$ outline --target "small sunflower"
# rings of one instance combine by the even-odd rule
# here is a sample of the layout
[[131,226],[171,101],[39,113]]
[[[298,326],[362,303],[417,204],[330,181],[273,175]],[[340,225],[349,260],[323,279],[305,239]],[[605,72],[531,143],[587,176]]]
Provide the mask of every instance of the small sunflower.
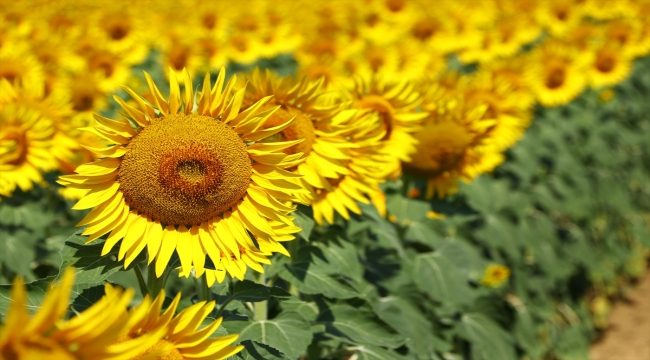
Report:
[[535,94],[538,101],[545,106],[556,106],[566,104],[579,95],[584,89],[586,82],[585,72],[589,59],[584,56],[579,56],[578,50],[556,42],[548,42],[532,51],[529,60],[530,64],[527,70],[527,76],[530,89]]
[[209,337],[221,326],[222,318],[217,319],[205,327],[199,328],[206,318],[214,309],[216,303],[202,301],[192,305],[175,315],[176,310],[181,298],[181,293],[177,294],[165,311],[161,314],[162,307],[165,300],[165,294],[163,290],[152,302],[147,295],[142,303],[133,308],[131,312],[136,320],[130,322],[130,331],[107,348],[109,349],[127,346],[132,342],[141,342],[140,338],[162,333],[162,338],[152,345],[136,355],[134,359],[183,360],[187,359],[206,360],[220,360],[234,355],[242,350],[244,346],[228,346],[240,336],[236,334],[212,338]]
[[416,141],[412,133],[419,131],[422,120],[429,115],[425,112],[415,112],[422,100],[422,96],[411,83],[405,81],[395,82],[389,82],[384,80],[380,74],[364,78],[357,78],[351,93],[355,108],[367,109],[377,114],[381,120],[385,134],[383,139],[381,152],[386,156],[386,163],[381,177],[398,176],[401,170],[400,163],[410,161],[410,155],[415,152]]
[[240,259],[243,253],[252,254],[261,263],[271,263],[266,257],[275,252],[287,253],[279,242],[295,239],[291,234],[299,231],[288,214],[296,208],[290,203],[301,187],[289,179],[296,177],[283,169],[298,166],[303,160],[303,153],[287,155],[281,151],[298,144],[302,140],[264,143],[260,141],[291,126],[291,118],[266,129],[264,125],[278,107],[262,110],[271,97],[264,98],[244,111],[240,111],[246,89],[232,93],[236,78],[232,77],[224,88],[225,70],[221,70],[213,87],[207,73],[196,105],[189,73],[184,71],[185,94],[181,97],[178,81],[170,68],[170,100],[165,100],[149,75],[145,73],[155,105],[150,104],[130,89],[124,88],[140,106],[136,108],[115,97],[129,119],[114,120],[95,115],[97,125],[87,130],[101,137],[112,146],[90,149],[103,158],[77,168],[78,175],[61,176],[59,183],[68,187],[90,190],[72,209],[93,209],[78,225],[88,225],[82,235],[89,235],[88,243],[109,232],[102,254],[106,254],[122,239],[118,259],[125,259],[126,267],[147,247],[150,263],[155,260],[156,275],[161,276],[175,250],[179,254],[183,274],[188,277],[193,266],[198,277],[205,272],[206,254],[214,264],[227,263],[231,257]]
[[42,173],[53,170],[57,168],[57,161],[51,150],[56,130],[54,123],[49,119],[43,117],[41,113],[32,107],[22,105],[17,89],[3,79],[0,84],[0,195],[10,197],[17,186],[23,191],[27,191],[33,188],[33,183],[39,183],[43,181]]
[[[434,90],[430,90],[423,104],[424,109],[428,111],[429,115],[424,121],[422,130],[415,133],[415,137],[418,141],[417,150],[411,157],[413,161],[402,164],[405,172],[428,179],[425,196],[428,200],[436,193],[439,199],[458,191],[458,180],[470,182],[480,174],[492,170],[505,159],[489,139],[489,132],[496,124],[496,120],[483,118],[487,109],[486,105],[477,106],[472,108],[452,96],[436,99],[431,99]],[[435,85],[429,88],[435,89]]]
[[632,69],[632,59],[626,57],[619,47],[607,42],[595,49],[595,55],[591,64],[589,67],[587,75],[590,86],[596,88],[610,86],[614,85],[624,80],[630,73]]
[[366,111],[347,110],[339,101],[332,101],[332,94],[326,92],[322,80],[310,82],[306,80],[297,81],[290,78],[278,79],[269,72],[262,74],[258,69],[252,73],[246,98],[248,104],[252,104],[273,94],[272,104],[281,107],[269,120],[266,126],[275,126],[293,118],[295,122],[276,135],[281,141],[295,141],[303,138],[304,141],[283,150],[286,154],[304,153],[308,156],[305,162],[290,170],[299,175],[294,181],[301,184],[309,193],[297,194],[302,203],[313,205],[315,220],[321,225],[324,217],[330,223],[334,223],[334,209],[345,218],[349,220],[349,210],[360,215],[361,211],[355,201],[369,203],[368,197],[376,192],[374,185],[382,178],[378,173],[380,163],[378,149],[385,132],[381,127],[377,117]]
[[498,287],[506,281],[507,281],[510,276],[510,269],[504,265],[494,264],[489,266],[484,270],[484,275],[481,280],[481,283],[486,286],[494,288]]
[[28,299],[23,280],[19,277],[13,283],[11,294],[12,301],[4,323],[0,328],[0,354],[9,359],[54,359],[65,360],[86,359],[111,360],[130,359],[152,347],[165,334],[165,329],[157,329],[128,343],[110,346],[128,333],[130,323],[145,320],[149,314],[143,311],[129,313],[126,308],[134,295],[133,289],[124,291],[106,284],[106,295],[92,306],[70,319],[65,320],[71,291],[74,284],[75,273],[71,267],[64,272],[60,282],[48,290],[40,307],[31,318],[27,312]]

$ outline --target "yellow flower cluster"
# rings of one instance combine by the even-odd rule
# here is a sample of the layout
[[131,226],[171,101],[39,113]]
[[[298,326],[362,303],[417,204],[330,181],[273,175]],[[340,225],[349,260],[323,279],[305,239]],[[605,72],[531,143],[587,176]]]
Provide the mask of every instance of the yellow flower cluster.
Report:
[[[373,204],[385,215],[385,197],[378,185],[405,172],[428,179],[426,189],[411,189],[427,198],[448,196],[457,190],[459,181],[469,182],[503,162],[504,152],[522,137],[531,120],[533,105],[554,106],[568,103],[588,86],[598,88],[615,84],[629,75],[632,60],[650,52],[650,0],[546,0],[463,0],[438,2],[435,7],[425,0],[301,1],[154,2],[60,1],[44,4],[34,0],[2,3],[0,29],[0,195],[10,196],[17,187],[25,191],[42,180],[41,173],[59,169],[65,196],[79,200],[74,209],[93,209],[80,223],[89,242],[106,235],[104,254],[119,244],[118,258],[127,266],[144,250],[160,277],[174,252],[180,257],[182,276],[205,275],[210,282],[223,281],[225,274],[242,279],[248,267],[261,272],[273,253],[289,254],[281,242],[293,240],[300,229],[293,223],[296,203],[311,205],[316,223],[335,223],[337,214],[346,219],[362,212],[359,203]],[[227,79],[223,66],[250,63],[290,53],[298,63],[296,79],[258,70]],[[143,82],[132,73],[136,67],[168,69],[169,93],[164,95],[147,72]],[[131,99],[113,98],[121,106],[116,119],[96,115],[107,108],[107,97],[120,89]],[[192,83],[197,73],[207,73],[202,84]],[[215,84],[209,74],[218,74]]]
[[75,270],[69,267],[63,273],[59,283],[50,287],[43,300],[41,307],[31,316],[27,312],[27,294],[22,278],[17,278],[12,286],[11,305],[0,331],[0,353],[3,359],[46,359],[69,360],[85,359],[104,360],[145,359],[224,359],[241,351],[244,346],[230,346],[239,336],[233,335],[209,338],[220,326],[222,317],[199,329],[202,323],[214,308],[214,302],[197,302],[175,315],[180,299],[180,292],[161,315],[165,295],[163,291],[153,300],[148,296],[139,304],[128,310],[128,306],[134,296],[134,290],[105,285],[105,295],[95,303],[72,318],[66,316],[70,295],[74,284]]

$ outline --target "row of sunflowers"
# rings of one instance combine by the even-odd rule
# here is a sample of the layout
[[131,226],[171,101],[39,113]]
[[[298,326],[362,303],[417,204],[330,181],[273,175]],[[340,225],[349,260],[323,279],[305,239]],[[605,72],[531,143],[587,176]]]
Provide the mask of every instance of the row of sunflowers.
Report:
[[[84,227],[80,237],[97,251],[96,257],[110,258],[136,274],[144,299],[129,309],[135,291],[106,284],[98,301],[67,320],[68,299],[76,281],[73,269],[62,272],[32,318],[24,308],[28,299],[22,278],[16,277],[0,338],[0,352],[9,358],[114,359],[223,359],[241,352],[243,345],[232,346],[238,335],[211,337],[219,328],[227,303],[216,309],[209,289],[225,282],[268,284],[264,275],[278,254],[301,259],[298,237],[310,220],[322,229],[337,228],[374,207],[380,217],[403,223],[386,204],[386,182],[399,183],[409,199],[448,199],[460,186],[496,169],[530,126],[536,108],[565,106],[589,88],[598,91],[603,104],[615,95],[610,88],[629,77],[634,60],[650,54],[650,0],[572,0],[568,1],[494,0],[445,1],[435,5],[420,0],[308,1],[203,1],[122,3],[89,1],[28,1],[0,4],[0,201],[39,188],[53,188],[85,215],[75,226]],[[182,308],[180,292],[168,305],[163,291],[170,273],[178,269],[180,277],[196,279],[196,304]],[[509,278],[509,267],[491,264],[480,281],[487,287],[498,287]],[[253,302],[255,320],[267,320],[266,302]],[[279,59],[288,63],[280,72],[257,68]],[[10,279],[20,274],[3,267],[3,276]],[[433,220],[444,216],[430,210],[422,215]],[[145,277],[139,265],[145,258],[149,270]],[[298,297],[299,291],[289,285],[287,296]],[[52,173],[60,175],[55,184],[45,180]],[[218,319],[199,329],[208,316]],[[290,359],[300,355],[288,345]]]

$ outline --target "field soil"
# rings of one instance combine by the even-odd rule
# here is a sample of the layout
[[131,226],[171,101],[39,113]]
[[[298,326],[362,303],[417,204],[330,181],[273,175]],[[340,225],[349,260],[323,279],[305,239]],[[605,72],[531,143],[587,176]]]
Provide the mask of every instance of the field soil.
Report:
[[627,299],[616,303],[610,315],[610,325],[600,341],[592,345],[590,356],[590,360],[650,360],[650,271],[645,276],[636,289],[632,291]]

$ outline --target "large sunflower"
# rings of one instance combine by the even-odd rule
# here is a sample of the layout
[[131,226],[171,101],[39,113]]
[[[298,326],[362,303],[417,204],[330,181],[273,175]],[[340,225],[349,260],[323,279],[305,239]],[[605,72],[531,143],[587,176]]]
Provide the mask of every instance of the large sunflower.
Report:
[[281,151],[297,144],[302,140],[266,143],[260,141],[291,126],[291,119],[265,130],[264,124],[278,108],[262,109],[271,97],[264,98],[244,111],[240,111],[245,89],[232,93],[236,77],[230,79],[224,88],[225,72],[222,68],[214,87],[210,83],[210,76],[206,74],[202,90],[195,105],[191,79],[185,70],[183,80],[186,92],[181,96],[178,80],[170,73],[170,100],[165,100],[149,75],[145,74],[156,105],[148,103],[129,88],[124,88],[139,105],[137,109],[116,97],[128,119],[109,119],[96,115],[97,125],[87,130],[105,139],[110,147],[90,149],[101,156],[100,160],[77,167],[77,175],[62,176],[58,182],[72,188],[91,189],[72,209],[93,209],[78,225],[88,225],[83,234],[89,236],[88,243],[110,232],[103,248],[104,255],[122,239],[118,257],[128,266],[146,246],[150,263],[155,260],[156,276],[161,276],[175,250],[179,255],[183,274],[188,277],[193,266],[198,277],[205,272],[206,255],[216,264],[230,265],[230,258],[240,259],[244,253],[250,255],[259,263],[271,263],[266,257],[274,252],[287,252],[279,242],[295,239],[292,233],[299,231],[288,214],[294,210],[292,194],[301,189],[299,185],[287,180],[296,177],[283,169],[297,166],[303,161],[301,153],[287,155]]
[[375,192],[374,185],[381,180],[379,163],[383,163],[378,153],[380,142],[385,133],[382,129],[377,117],[366,111],[358,111],[349,109],[336,98],[341,96],[326,91],[323,85],[324,79],[311,82],[304,79],[299,81],[291,78],[278,79],[269,72],[263,73],[256,69],[251,77],[245,101],[250,105],[273,94],[273,104],[281,107],[270,119],[266,126],[276,126],[294,117],[294,123],[276,135],[281,141],[295,141],[303,138],[304,141],[284,150],[288,155],[300,152],[308,155],[306,161],[291,170],[296,174],[303,175],[293,180],[310,191],[297,195],[302,202],[313,206],[315,220],[321,225],[324,217],[330,223],[334,223],[334,209],[345,218],[349,220],[349,210],[358,214],[362,213],[355,201],[370,203],[363,194],[369,195]]
[[138,315],[142,313],[146,316],[136,316],[136,320],[131,322],[129,332],[108,349],[127,345],[132,341],[138,342],[143,337],[149,336],[163,332],[163,337],[152,346],[142,351],[134,359],[179,360],[189,359],[198,360],[215,360],[224,359],[241,351],[244,346],[228,346],[240,336],[236,334],[211,338],[212,334],[219,328],[222,322],[222,318],[217,319],[210,324],[198,329],[215,307],[214,301],[210,302],[201,301],[188,307],[175,316],[182,294],[177,294],[165,311],[161,314],[162,307],[165,300],[165,294],[163,290],[152,303],[148,295],[142,303],[132,309],[132,313]]
[[12,301],[4,323],[0,328],[0,355],[9,359],[49,359],[68,360],[83,359],[112,360],[130,359],[152,347],[165,333],[165,329],[157,329],[127,343],[109,346],[128,334],[130,323],[146,320],[149,313],[142,311],[129,313],[126,308],[134,295],[133,289],[124,291],[106,284],[106,295],[90,307],[69,320],[65,320],[71,291],[74,284],[74,270],[70,268],[64,272],[60,283],[48,290],[40,307],[32,317],[27,312],[28,298],[22,278],[17,278],[12,287],[11,297]]
[[415,112],[422,99],[421,94],[415,90],[413,85],[407,81],[391,82],[385,81],[380,74],[365,78],[357,78],[351,94],[355,107],[361,109],[369,109],[378,115],[385,133],[382,143],[381,151],[386,158],[381,177],[398,176],[401,170],[400,162],[410,162],[410,155],[416,151],[415,146],[417,142],[412,134],[419,130],[421,122],[427,116],[427,112]]
[[[489,137],[490,131],[496,124],[495,119],[488,119],[483,116],[487,109],[486,105],[471,107],[463,103],[462,99],[446,96],[435,100],[427,99],[423,105],[425,109],[429,111],[429,115],[424,122],[423,129],[414,135],[418,141],[417,150],[412,156],[412,161],[403,164],[404,170],[408,173],[428,179],[425,196],[430,199],[435,193],[440,199],[457,191],[459,180],[470,182],[480,174],[493,169],[504,160],[503,156],[493,144]],[[431,97],[434,92],[435,86],[431,86],[427,98]]]
[[43,182],[42,173],[56,169],[57,161],[51,150],[56,129],[52,121],[43,117],[41,113],[35,109],[22,104],[18,93],[21,89],[16,89],[5,80],[0,78],[0,196],[10,196],[17,186],[23,191],[29,191],[35,183]]

